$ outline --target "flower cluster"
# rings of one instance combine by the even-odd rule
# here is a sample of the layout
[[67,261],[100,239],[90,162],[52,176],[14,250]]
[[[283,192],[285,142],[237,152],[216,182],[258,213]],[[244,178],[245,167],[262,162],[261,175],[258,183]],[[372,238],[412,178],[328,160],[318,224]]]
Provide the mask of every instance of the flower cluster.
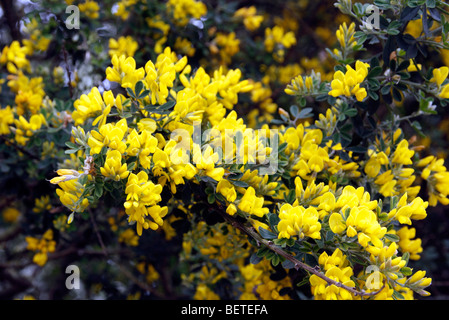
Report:
[[367,95],[366,89],[360,86],[360,85],[365,79],[368,73],[369,64],[357,61],[355,65],[355,69],[348,65],[346,67],[346,72],[344,73],[339,70],[334,74],[334,78],[331,84],[332,89],[328,94],[335,97],[342,96],[346,96],[348,97],[354,95],[358,101],[362,101]]
[[45,265],[48,259],[48,253],[54,252],[56,248],[56,243],[53,239],[53,230],[49,228],[42,236],[42,238],[35,238],[30,236],[26,237],[27,246],[27,250],[33,251],[37,251],[33,257],[33,262],[40,266]]

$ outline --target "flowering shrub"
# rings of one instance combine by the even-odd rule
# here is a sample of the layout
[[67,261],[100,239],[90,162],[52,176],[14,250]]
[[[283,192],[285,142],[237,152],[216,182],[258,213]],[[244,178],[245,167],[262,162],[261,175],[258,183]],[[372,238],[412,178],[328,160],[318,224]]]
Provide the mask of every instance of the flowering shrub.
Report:
[[[33,5],[27,16],[10,24],[11,41],[3,44],[1,55],[0,163],[2,192],[1,265],[3,297],[14,298],[27,294],[40,298],[61,297],[239,299],[411,299],[429,295],[432,287],[425,264],[415,265],[426,250],[413,224],[426,218],[432,208],[449,204],[449,177],[442,154],[431,153],[429,123],[449,101],[447,5],[441,1],[374,1],[375,9],[367,3],[286,1],[281,4],[245,6],[239,2],[186,0],[180,1],[59,1],[46,0]],[[11,271],[31,266],[54,290],[49,294],[30,280],[15,281]],[[69,291],[61,280],[62,269],[71,264],[79,266],[83,292]],[[66,7],[75,6],[79,15],[79,28],[69,28]]]

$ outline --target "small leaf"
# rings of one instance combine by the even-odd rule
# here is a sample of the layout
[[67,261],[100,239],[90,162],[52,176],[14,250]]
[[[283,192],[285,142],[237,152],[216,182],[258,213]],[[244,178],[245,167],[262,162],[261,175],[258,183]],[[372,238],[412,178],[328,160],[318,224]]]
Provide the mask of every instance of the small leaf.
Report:
[[134,91],[136,96],[138,96],[141,92],[144,86],[142,81],[138,81],[135,86],[135,90]]
[[376,66],[372,68],[371,67],[367,76],[369,78],[370,78],[378,76],[382,73],[382,68],[380,66]]
[[174,105],[175,107],[176,101],[171,100],[169,101],[158,107],[157,106],[157,110],[164,110],[171,109]]
[[260,257],[256,254],[252,254],[250,258],[250,263],[255,265],[262,261],[263,259],[263,257]]
[[70,142],[65,142],[65,145],[70,148],[73,149],[77,149],[80,147],[74,143]]
[[404,276],[408,276],[412,275],[412,269],[408,267],[404,267],[400,269],[400,271]]
[[264,238],[269,240],[278,238],[276,234],[261,227],[259,227],[259,234]]
[[398,242],[400,240],[399,236],[395,235],[396,234],[391,234],[387,233],[386,235],[385,233],[385,238],[389,240],[390,241],[394,242]]
[[313,109],[309,107],[307,108],[305,108],[301,110],[297,116],[298,119],[302,119],[311,117],[314,115],[311,113]]

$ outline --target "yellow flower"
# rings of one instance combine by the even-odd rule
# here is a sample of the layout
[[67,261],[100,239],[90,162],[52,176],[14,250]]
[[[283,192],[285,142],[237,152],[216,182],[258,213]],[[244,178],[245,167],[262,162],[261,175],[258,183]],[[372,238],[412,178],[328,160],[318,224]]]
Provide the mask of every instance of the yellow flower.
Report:
[[173,83],[176,78],[176,73],[182,71],[187,63],[187,57],[184,57],[178,61],[173,61],[169,55],[170,49],[159,55],[155,64],[150,60],[146,63],[145,68],[146,75],[145,80],[147,87],[151,92],[151,102],[153,105],[157,103],[159,104],[163,104],[167,102],[167,98],[169,94],[169,88],[173,87]]
[[27,111],[34,115],[39,114],[45,94],[43,82],[43,77],[35,77],[29,78],[22,73],[21,69],[16,76],[9,77],[8,86],[12,89],[10,90],[16,94],[15,100],[14,100],[17,106],[17,115],[26,115]]
[[87,199],[85,198],[82,199],[80,198],[84,191],[84,186],[79,183],[77,179],[70,179],[72,180],[63,181],[58,183],[59,188],[56,191],[57,195],[58,195],[61,202],[66,207],[73,212],[82,212],[88,207],[89,203]]
[[217,181],[221,180],[224,174],[224,168],[216,168],[215,165],[219,160],[219,155],[214,151],[210,145],[207,145],[206,149],[202,153],[198,144],[194,144],[193,151],[193,162],[198,170],[202,170],[208,176],[212,178]]
[[126,144],[128,145],[126,153],[130,156],[138,156],[139,162],[142,167],[146,169],[149,169],[151,165],[151,156],[156,150],[158,144],[158,140],[152,135],[150,131],[146,130],[147,126],[144,125],[145,121],[142,122],[143,118],[139,123],[141,128],[145,128],[139,134],[134,128],[126,138]]
[[139,241],[139,238],[132,229],[128,228],[119,234],[118,240],[120,243],[124,243],[130,246],[137,246]]
[[237,212],[237,208],[234,204],[230,203],[232,204],[229,204],[226,210],[226,213],[232,216]]
[[446,79],[449,73],[449,68],[445,66],[442,67],[433,69],[433,78],[429,81],[435,82],[439,88]]
[[11,73],[17,74],[18,72],[16,68],[22,69],[29,70],[30,64],[26,57],[28,50],[25,46],[21,47],[19,41],[14,41],[8,46],[4,47],[0,56],[0,64],[6,64],[8,69]]
[[[146,229],[150,228],[154,230],[158,229],[163,223],[162,218],[168,213],[168,208],[157,205],[162,199],[160,195],[162,191],[162,186],[159,184],[155,185],[153,182],[148,180],[148,174],[144,171],[140,171],[138,174],[130,173],[127,182],[125,192],[127,196],[124,205],[125,211],[128,215],[128,222],[136,222],[137,235],[142,236],[142,229]],[[147,219],[149,215],[152,219]]]
[[207,13],[207,8],[205,4],[200,1],[190,0],[169,0],[166,7],[168,12],[173,18],[173,22],[177,25],[182,27],[186,26],[189,22],[191,18],[199,19]]
[[7,108],[1,108],[0,111],[0,135],[6,135],[10,133],[10,125],[14,123],[14,114],[13,109],[9,106],[5,107]]
[[126,149],[126,145],[123,140],[125,136],[128,132],[128,127],[127,123],[126,118],[117,122],[116,124],[108,123],[100,127],[99,132],[92,130],[91,135],[88,140],[88,144],[91,149],[90,152],[91,155],[98,154],[104,146],[111,148],[109,149],[118,150],[122,154],[124,154]]
[[138,0],[120,0],[122,1],[118,2],[118,6],[117,11],[113,13],[115,16],[119,16],[123,21],[128,19],[129,15],[131,11],[130,7],[136,4]]
[[342,49],[350,48],[356,45],[357,43],[354,38],[355,30],[355,24],[353,21],[350,25],[348,29],[346,22],[342,22],[344,23],[338,27],[340,28],[336,31],[336,36]]
[[43,114],[36,114],[31,116],[29,122],[22,116],[19,116],[19,119],[14,120],[14,124],[16,125],[16,132],[15,130],[16,137],[16,141],[21,145],[25,145],[31,136],[38,130],[42,127],[42,125],[46,123],[46,121]]
[[190,57],[193,57],[195,54],[196,50],[193,44],[189,40],[185,38],[177,37],[174,45],[174,49],[181,54],[186,55]]
[[2,212],[2,216],[4,221],[8,223],[12,223],[17,221],[20,215],[20,211],[15,208],[11,207],[6,207]]
[[379,191],[383,196],[387,197],[392,196],[396,194],[395,187],[398,181],[394,179],[395,177],[392,172],[392,170],[388,170],[377,177],[374,182],[378,185],[380,186]]
[[114,54],[111,60],[113,67],[107,67],[106,72],[106,78],[107,80],[120,83],[123,88],[134,88],[137,82],[144,78],[145,72],[143,68],[136,69],[136,63],[133,57],[127,57],[123,55],[118,56]]
[[80,125],[84,124],[87,119],[94,116],[97,116],[92,125],[100,124],[98,126],[100,127],[106,123],[106,120],[111,108],[115,103],[115,100],[112,91],[106,91],[101,95],[97,87],[93,87],[90,93],[86,94],[82,94],[79,99],[74,102],[75,111],[72,113],[72,117],[75,122],[75,125]]
[[101,9],[100,8],[97,2],[89,0],[85,0],[87,1],[78,5],[80,11],[84,13],[87,17],[92,19],[96,19],[99,17],[99,13],[97,12]]
[[104,166],[100,168],[101,174],[108,178],[110,178],[116,181],[127,178],[130,172],[127,169],[127,163],[121,164],[122,155],[119,151],[115,150],[107,150],[106,158]]
[[33,258],[33,262],[41,266],[45,265],[48,259],[47,253],[51,253],[55,251],[56,247],[56,243],[53,239],[53,231],[49,228],[42,236],[40,239],[28,236],[25,239],[27,243],[27,250],[33,251],[37,251]]
[[393,218],[402,224],[407,224],[411,225],[411,219],[418,220],[422,220],[427,216],[426,209],[428,206],[428,202],[423,200],[419,197],[415,198],[411,203],[407,203],[407,193],[405,193],[398,202],[397,207],[392,210],[388,213],[388,220]]
[[431,284],[432,280],[431,278],[425,277],[426,273],[426,271],[419,270],[406,280],[406,284],[409,285],[412,290],[423,296],[429,296],[430,294],[427,290],[423,290]]
[[335,212],[330,216],[329,221],[329,225],[332,231],[335,233],[339,234],[343,232],[346,228],[346,224],[345,224],[342,216],[341,215],[341,214]]
[[420,238],[414,239],[416,235],[416,228],[409,228],[404,226],[395,233],[400,237],[398,244],[402,252],[410,252],[410,260],[420,260],[420,253],[424,251],[421,245],[422,242]]
[[449,193],[449,173],[444,165],[444,159],[438,159],[433,156],[429,156],[417,162],[417,167],[422,168],[421,177],[426,180],[428,184],[429,196],[429,206],[436,206],[438,202],[445,205],[449,204],[449,200],[447,197]]
[[50,201],[50,196],[48,195],[35,199],[35,205],[33,209],[33,212],[37,213],[41,213],[47,211],[49,211],[52,207]]
[[225,197],[228,202],[233,202],[236,200],[237,196],[234,186],[227,180],[223,179],[224,180],[220,180],[218,184],[217,183],[216,191],[220,193]]
[[122,36],[117,39],[111,38],[109,40],[109,55],[111,58],[115,55],[119,57],[123,55],[125,56],[125,58],[134,56],[134,54],[138,48],[138,43],[130,36]]
[[263,206],[264,202],[264,198],[262,197],[257,197],[254,188],[250,186],[246,190],[244,195],[240,200],[238,207],[241,210],[249,214],[253,214],[259,217],[261,217],[268,213],[268,208],[264,208]]
[[221,57],[224,64],[229,64],[231,61],[232,56],[233,56],[240,51],[239,50],[240,41],[236,36],[235,32],[232,32],[228,34],[218,32],[214,41],[220,48],[219,53]]
[[285,32],[283,28],[279,26],[274,26],[272,29],[268,28],[265,29],[265,38],[264,42],[265,48],[267,52],[272,52],[275,50],[275,46],[281,46],[285,48],[289,48],[296,44],[296,39],[293,31]]
[[[321,75],[319,74],[314,73],[310,76],[303,76],[299,75],[291,80],[291,83],[287,85],[286,89],[284,90],[286,94],[293,95],[300,95],[298,96],[304,95],[308,93],[313,93],[314,87],[315,87],[314,82],[317,82],[316,87],[321,81]],[[330,110],[329,108],[328,111]]]
[[409,145],[407,140],[403,139],[397,146],[392,159],[392,163],[394,163],[406,165],[410,165],[413,163],[411,159],[414,155],[414,151],[409,149]]
[[260,24],[262,23],[264,19],[262,15],[256,15],[257,11],[256,7],[255,6],[252,6],[248,7],[243,7],[239,9],[234,13],[234,17],[239,18],[243,18],[243,22],[246,29],[250,31],[254,31],[259,28]]
[[349,97],[352,95],[356,96],[357,101],[362,101],[367,95],[366,89],[359,86],[365,79],[368,73],[369,64],[356,60],[356,69],[354,70],[351,66],[347,65],[346,68],[346,73],[341,72],[343,71],[338,70],[334,75],[333,81],[331,83],[332,90],[329,93],[330,96],[337,97],[343,95]]
[[319,221],[319,215],[317,211],[314,207],[309,207],[306,209],[301,206],[297,206],[293,207],[289,204],[284,204],[279,211],[279,215],[280,221],[278,225],[279,234],[277,238],[289,238],[292,236],[298,236],[301,240],[306,236],[315,239],[321,239],[320,231],[321,229],[321,224]]
[[[320,256],[318,261],[325,271],[326,269],[325,276],[333,280],[349,287],[354,288],[356,284],[350,279],[353,275],[353,271],[351,267],[347,265],[346,257],[342,255],[339,249],[337,249],[330,258],[324,251]],[[311,290],[316,300],[351,300],[355,297],[347,290],[328,283],[323,279],[313,274],[310,278]]]
[[264,42],[265,50],[270,53],[273,52],[273,56],[276,61],[281,62],[284,60],[285,50],[291,47],[296,44],[296,38],[294,32],[292,31],[285,32],[284,28],[276,25],[272,28],[265,28],[265,37]]

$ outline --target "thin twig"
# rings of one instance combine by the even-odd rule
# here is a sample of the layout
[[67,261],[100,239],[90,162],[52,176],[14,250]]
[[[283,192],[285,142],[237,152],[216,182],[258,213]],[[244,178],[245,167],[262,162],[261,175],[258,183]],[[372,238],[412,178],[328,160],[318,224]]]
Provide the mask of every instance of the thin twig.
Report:
[[95,232],[101,247],[104,255],[106,256],[108,255],[107,250],[105,246],[101,236],[98,229],[97,225],[92,213],[91,209],[89,208],[88,210],[91,221],[93,225],[94,229]]
[[9,145],[14,147],[15,149],[31,158],[31,159],[40,160],[40,157],[37,156],[31,153],[25,149],[18,145],[14,142],[10,140],[3,136],[0,136],[0,139],[4,141],[6,145]]
[[71,78],[69,66],[68,59],[68,55],[67,51],[65,47],[65,41],[64,41],[62,46],[62,50],[64,58],[65,65],[68,78],[68,83],[70,98],[74,97],[73,96],[73,88],[71,82]]

